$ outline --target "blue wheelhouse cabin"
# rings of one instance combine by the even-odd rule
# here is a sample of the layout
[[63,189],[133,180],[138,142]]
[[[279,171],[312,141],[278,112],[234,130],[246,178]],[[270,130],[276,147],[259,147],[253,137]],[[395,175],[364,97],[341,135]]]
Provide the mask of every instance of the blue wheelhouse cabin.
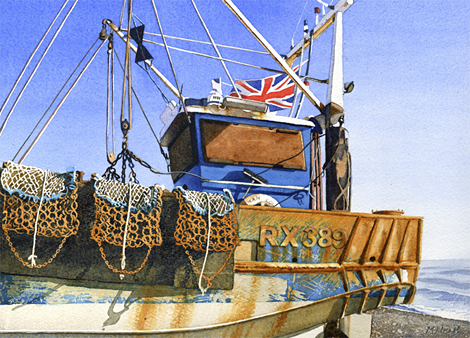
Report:
[[251,199],[251,204],[256,204],[258,194],[269,195],[270,206],[311,209],[310,183],[315,176],[312,166],[313,131],[322,131],[312,121],[290,118],[267,113],[227,107],[215,107],[202,104],[190,104],[187,99],[186,112],[182,109],[167,123],[162,131],[162,145],[168,148],[173,181],[175,185],[193,190],[222,193],[224,188],[230,190],[237,204]]

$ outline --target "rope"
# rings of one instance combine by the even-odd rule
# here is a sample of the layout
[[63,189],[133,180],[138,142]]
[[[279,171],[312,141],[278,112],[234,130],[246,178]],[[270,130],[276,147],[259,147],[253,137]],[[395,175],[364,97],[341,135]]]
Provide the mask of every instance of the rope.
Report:
[[30,56],[15,82],[11,90],[0,109],[0,115],[1,115],[4,109],[20,80],[24,74],[25,71],[37,51],[47,35],[51,29],[53,25],[68,2],[68,0],[66,0],[61,8],[47,29],[43,36]]
[[121,11],[119,25],[119,30],[121,30],[123,18],[125,5],[126,4],[126,0],[123,0]]
[[[178,47],[168,46],[169,49],[173,49],[182,52],[189,53],[194,55],[223,61],[241,65],[244,66],[276,73],[281,74],[286,74],[286,72],[279,70],[264,67],[253,65],[246,63],[232,60],[224,58],[220,58],[215,56],[205,54],[192,51],[179,48]],[[328,79],[324,80],[307,77],[305,75],[304,79],[315,82],[328,84],[329,80]],[[142,41],[157,45],[162,46],[164,44],[149,40],[145,39]],[[221,82],[224,84],[226,83]],[[231,85],[232,84],[226,84]]]
[[[122,259],[121,262],[121,270],[124,271],[125,269],[125,263],[126,257],[125,253],[126,243],[127,238],[129,221],[131,208],[132,200],[131,190],[133,179],[132,174],[130,179],[129,186],[129,196],[128,209],[127,213],[125,229],[123,239]],[[120,274],[120,277],[121,281],[124,277],[124,274]]]
[[294,30],[294,31],[291,41],[291,48],[295,47],[294,46],[294,39],[295,33],[297,29],[302,17],[306,7],[308,3],[308,0],[307,0],[302,11],[301,16],[300,14],[298,22],[297,24]]
[[69,16],[74,8],[78,0],[76,0],[69,11],[66,15],[46,48],[37,64],[28,78],[26,82],[18,95],[17,99],[16,99],[0,129],[0,135],[1,135],[11,115],[25,90],[35,74],[45,56],[58,35]]
[[83,74],[89,66],[94,59],[106,40],[103,40],[103,41],[85,66],[81,73],[80,73],[75,81],[69,89],[52,114],[33,142],[22,157],[18,162],[20,165],[22,162],[29,153],[41,136],[53,118],[68,96],[72,90],[76,85],[81,78]]
[[38,258],[35,254],[35,250],[36,242],[38,227],[39,216],[43,200],[45,187],[46,183],[46,176],[47,172],[45,170],[44,174],[43,185],[42,183],[41,197],[36,217],[35,224],[33,239],[32,253],[31,254],[28,258],[28,260],[31,260],[31,264],[33,267],[37,265],[36,264],[35,258]]
[[207,290],[210,287],[203,288],[202,285],[202,281],[206,263],[208,258],[210,242],[211,230],[211,204],[209,198],[209,196],[207,192],[204,193],[205,197],[206,195],[208,206],[208,233],[206,250],[203,265],[201,269],[201,273],[199,278],[199,282],[198,286],[202,293],[203,296]]
[[163,42],[165,46],[166,51],[168,58],[173,74],[178,92],[181,92],[179,84],[177,78],[173,63],[171,57],[166,41],[165,37],[163,33],[162,28],[158,15],[157,10],[155,5],[154,0],[151,0],[153,8],[157,21],[162,38]]
[[65,82],[51,103],[37,123],[31,132],[21,146],[13,158],[12,161],[14,161],[23,148],[34,132],[52,106],[68,83],[83,61],[99,39],[98,37],[81,60]]
[[[220,53],[205,24],[200,14],[194,1],[195,0],[191,0],[191,1],[196,12],[202,25],[204,28],[211,42],[211,43],[219,58],[222,59],[222,57]],[[224,62],[225,61],[220,60],[221,63],[225,71],[231,82],[233,87],[239,98],[241,98],[241,96]]]
[[[165,38],[184,41],[210,45],[210,42],[201,41],[190,39],[165,35],[158,34],[154,33],[145,33],[148,35],[161,37],[164,36]],[[243,48],[225,45],[220,44],[216,44],[216,46],[224,48],[237,50],[255,53],[267,55],[271,55],[267,52],[259,51]]]
[[[167,167],[169,168],[169,158],[167,154],[165,152],[162,146],[160,141],[157,136],[150,122],[136,93],[133,87],[132,86],[132,91],[141,110],[153,134],[159,146],[162,155],[165,159],[167,163]],[[116,54],[119,64],[122,70],[124,71],[122,64],[117,54]],[[162,95],[164,95],[163,92]]]

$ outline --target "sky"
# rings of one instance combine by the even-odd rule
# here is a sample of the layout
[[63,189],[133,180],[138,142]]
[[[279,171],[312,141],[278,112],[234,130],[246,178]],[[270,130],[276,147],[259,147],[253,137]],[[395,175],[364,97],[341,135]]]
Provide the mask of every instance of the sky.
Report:
[[[467,135],[470,124],[470,66],[468,60],[470,49],[470,28],[466,21],[470,3],[466,1],[377,1],[357,0],[344,15],[344,81],[355,81],[355,90],[344,97],[345,118],[353,164],[352,211],[369,212],[373,210],[400,209],[407,215],[424,216],[423,259],[470,259],[468,215],[470,202],[470,142]],[[102,174],[109,165],[106,160],[106,88],[107,54],[105,45],[65,102],[23,164],[61,172],[71,165],[84,172],[87,180],[93,172]],[[31,131],[71,72],[97,38],[105,17],[119,23],[122,1],[80,0],[77,4],[13,112],[0,139],[0,161],[12,160]],[[0,52],[0,103],[4,101],[28,58],[63,3],[55,0],[0,0],[0,27],[3,37]],[[315,21],[314,6],[321,6],[316,0],[260,1],[233,0],[237,6],[280,54],[288,53],[292,41],[297,42],[302,36],[302,21],[307,18],[312,29]],[[219,62],[172,50],[171,55],[184,97],[205,98],[211,90],[211,79],[221,77],[224,83],[230,82]],[[221,1],[195,1],[215,43],[264,51]],[[209,41],[189,0],[155,1],[165,35]],[[157,170],[166,171],[166,165],[144,117],[134,102],[133,127],[129,134],[129,148]],[[135,90],[158,136],[162,127],[159,116],[166,106],[161,94],[145,72],[135,65],[132,71]],[[328,78],[332,33],[330,28],[314,43],[310,76],[321,79]],[[223,57],[275,69],[280,69],[270,56],[219,48]],[[134,13],[146,26],[146,31],[159,33],[150,0],[134,0]],[[174,79],[164,48],[152,45],[149,49],[159,70],[174,84]],[[237,79],[261,78],[273,73],[227,63],[231,76]],[[137,168],[137,177],[143,185],[162,184],[172,189],[170,176],[152,174],[144,168]],[[46,38],[0,117],[2,124],[18,94],[49,40]],[[169,39],[169,45],[216,56],[211,46]],[[123,73],[116,70],[116,120],[119,120]],[[323,103],[326,98],[326,85],[311,83],[311,89]],[[308,101],[304,106],[300,117],[319,114]],[[121,150],[121,133],[116,122],[116,154]],[[115,46],[123,60],[123,43],[115,36]],[[166,96],[174,100],[170,92],[154,77]],[[60,18],[64,16],[74,2],[70,0]],[[224,94],[228,94],[232,87],[223,85]]]

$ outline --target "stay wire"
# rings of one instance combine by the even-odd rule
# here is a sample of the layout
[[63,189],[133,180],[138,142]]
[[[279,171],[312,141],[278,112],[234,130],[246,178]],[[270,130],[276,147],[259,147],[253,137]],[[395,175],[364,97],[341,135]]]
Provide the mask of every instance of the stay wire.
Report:
[[67,84],[73,76],[87,56],[93,48],[99,39],[98,37],[83,57],[78,64],[59,91],[55,97],[52,102],[46,110],[33,129],[19,149],[18,151],[13,158],[12,161],[14,161],[25,145],[31,137],[35,131],[38,126],[44,118],[62,92],[66,86]]
[[[167,154],[165,152],[162,145],[155,132],[150,122],[136,93],[133,87],[132,86],[132,91],[143,114],[155,138],[160,148],[161,153],[167,163],[167,167],[169,167],[169,158]],[[114,51],[115,54],[119,64],[122,70],[124,71],[124,69],[120,60],[116,52]]]

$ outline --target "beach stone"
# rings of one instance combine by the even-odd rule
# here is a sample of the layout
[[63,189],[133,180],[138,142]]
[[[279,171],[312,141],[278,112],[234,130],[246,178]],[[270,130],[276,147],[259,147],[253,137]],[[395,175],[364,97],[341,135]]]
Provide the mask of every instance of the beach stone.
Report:
[[386,307],[376,309],[365,312],[372,315],[371,338],[421,338],[425,337],[448,338],[465,338],[470,337],[470,322],[461,320],[457,320],[427,315],[411,312],[398,310]]

